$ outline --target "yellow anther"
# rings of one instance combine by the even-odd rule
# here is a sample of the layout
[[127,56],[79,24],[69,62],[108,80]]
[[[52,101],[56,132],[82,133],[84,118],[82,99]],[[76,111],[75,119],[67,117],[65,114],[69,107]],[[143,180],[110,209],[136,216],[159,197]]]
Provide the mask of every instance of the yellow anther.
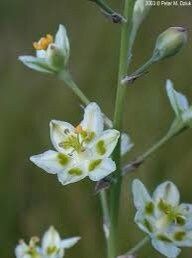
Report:
[[33,45],[33,47],[37,50],[46,50],[51,43],[53,43],[53,36],[49,34],[47,34],[46,37],[42,37],[38,42],[34,42]]
[[80,124],[75,128],[75,132],[76,134],[84,132],[83,131],[83,129],[81,125]]

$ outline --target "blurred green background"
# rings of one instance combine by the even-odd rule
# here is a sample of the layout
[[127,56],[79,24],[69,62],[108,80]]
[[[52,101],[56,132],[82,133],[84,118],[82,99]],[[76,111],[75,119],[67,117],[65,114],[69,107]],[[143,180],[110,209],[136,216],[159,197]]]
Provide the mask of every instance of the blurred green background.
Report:
[[[71,52],[70,67],[76,81],[91,100],[97,101],[109,116],[113,116],[119,49],[120,26],[112,24],[104,18],[93,4],[85,0],[59,0],[55,1],[47,0],[36,1],[16,0],[0,0],[0,119],[0,208],[0,257],[14,257],[14,248],[19,238],[24,238],[28,240],[31,235],[42,235],[49,225],[54,225],[60,232],[62,236],[82,235],[82,241],[75,247],[66,253],[66,257],[95,258],[105,257],[105,244],[102,229],[102,218],[98,199],[94,192],[94,184],[86,180],[82,182],[64,187],[59,184],[55,176],[48,175],[28,161],[30,156],[52,148],[49,137],[49,121],[54,118],[64,120],[76,124],[82,118],[82,112],[79,101],[65,85],[50,76],[46,76],[28,69],[21,64],[17,59],[19,55],[33,53],[32,42],[39,39],[42,34],[50,33],[54,34],[59,23],[66,24],[71,44]],[[170,26],[177,25],[187,26],[190,32],[188,46],[175,57],[158,64],[153,67],[148,75],[137,81],[133,87],[129,88],[126,101],[124,125],[125,130],[129,132],[135,144],[134,149],[126,156],[125,161],[129,160],[145,150],[156,141],[165,133],[173,118],[173,113],[169,105],[164,88],[165,81],[168,77],[173,80],[176,88],[186,94],[192,103],[192,66],[191,29],[192,19],[190,7],[167,8],[161,7],[154,7],[139,33],[134,50],[134,59],[132,70],[143,63],[151,53],[157,35]],[[192,130],[188,130],[157,152],[141,167],[133,175],[125,179],[122,196],[120,223],[120,253],[124,252],[142,238],[143,234],[133,222],[134,211],[130,189],[132,178],[137,177],[143,180],[152,191],[161,181],[169,179],[176,183],[181,190],[182,198],[185,202],[192,202],[191,178],[192,152]],[[137,256],[143,258],[160,257],[149,245]],[[113,7],[120,11],[122,7],[122,1],[109,1]],[[185,249],[180,257],[191,258],[191,249]]]

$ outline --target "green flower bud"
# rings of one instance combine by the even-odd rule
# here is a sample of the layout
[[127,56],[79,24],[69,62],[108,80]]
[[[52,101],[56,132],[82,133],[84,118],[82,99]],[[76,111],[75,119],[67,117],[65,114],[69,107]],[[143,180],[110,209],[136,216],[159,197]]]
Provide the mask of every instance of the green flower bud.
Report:
[[154,62],[176,55],[186,43],[187,41],[187,31],[185,28],[181,27],[170,27],[162,33],[161,33],[157,39],[155,47],[152,58]]

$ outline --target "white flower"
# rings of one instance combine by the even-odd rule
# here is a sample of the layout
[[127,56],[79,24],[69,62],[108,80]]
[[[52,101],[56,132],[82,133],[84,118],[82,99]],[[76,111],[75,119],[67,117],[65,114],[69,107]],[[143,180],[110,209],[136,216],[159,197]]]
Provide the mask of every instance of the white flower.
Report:
[[73,127],[70,123],[54,120],[50,121],[50,130],[51,140],[53,145],[57,151],[49,150],[40,155],[32,156],[30,160],[45,171],[51,174],[57,174],[59,181],[64,185],[76,182],[88,176],[92,181],[98,181],[105,177],[116,170],[116,163],[109,157],[112,153],[118,141],[120,134],[117,130],[112,129],[104,130],[104,125],[103,116],[99,107],[96,103],[91,103],[85,108],[84,119],[77,127]]
[[65,252],[65,248],[66,249],[73,247],[80,239],[80,237],[74,237],[65,239],[61,239],[59,234],[55,229],[54,227],[50,227],[48,231],[46,231],[43,237],[42,242],[42,250],[41,248],[42,256],[44,258],[60,258],[64,257]]
[[167,94],[169,98],[170,102],[175,114],[176,118],[180,119],[180,120],[183,124],[183,126],[187,126],[191,127],[192,125],[192,106],[189,106],[189,104],[187,98],[182,94],[178,92],[174,89],[173,84],[171,80],[167,80],[166,87]]
[[39,246],[38,248],[37,244],[38,240],[36,237],[32,237],[30,241],[28,246],[22,239],[19,243],[15,249],[15,252],[16,258],[41,258]]
[[38,42],[34,42],[33,45],[36,50],[36,57],[32,56],[20,56],[19,59],[22,62],[28,67],[35,70],[46,73],[53,73],[58,72],[65,69],[66,66],[69,58],[70,52],[70,47],[68,38],[66,30],[64,26],[59,24],[59,28],[55,36],[55,40],[53,40],[53,36],[49,34],[48,34],[44,37],[41,38]]
[[151,239],[153,247],[162,254],[169,258],[173,258],[179,255],[181,250],[177,247],[188,247],[192,246],[192,205],[188,204],[179,204],[180,200],[180,196],[177,187],[171,182],[167,181],[159,185],[156,189],[151,197],[142,182],[137,179],[133,181],[133,190],[134,204],[137,210],[135,218],[135,222],[138,224],[139,228],[149,235]]

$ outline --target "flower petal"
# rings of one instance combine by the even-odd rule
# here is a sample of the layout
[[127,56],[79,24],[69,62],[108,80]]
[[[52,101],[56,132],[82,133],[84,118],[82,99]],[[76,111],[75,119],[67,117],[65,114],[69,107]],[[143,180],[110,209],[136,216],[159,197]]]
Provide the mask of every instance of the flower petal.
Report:
[[153,239],[152,240],[152,244],[155,249],[162,254],[169,258],[174,258],[178,256],[180,254],[181,250],[172,244],[170,243],[166,243],[159,240]]
[[85,178],[87,175],[88,173],[85,164],[81,163],[83,164],[76,164],[70,165],[72,166],[65,170],[64,170],[57,174],[59,180],[61,184],[66,185],[77,182]]
[[171,80],[167,80],[166,84],[166,88],[167,94],[169,98],[171,105],[176,115],[177,116],[178,116],[184,111],[190,108],[189,107],[189,106],[187,98],[182,94],[174,90],[172,81]]
[[70,52],[70,45],[69,40],[67,34],[66,28],[62,25],[60,23],[59,28],[56,34],[55,39],[55,43],[60,50],[61,48],[61,52],[62,51],[65,58],[65,62],[66,64],[69,58]]
[[67,138],[69,134],[74,132],[75,128],[70,124],[69,123],[57,120],[52,120],[50,123],[50,135],[52,143],[56,150],[63,153],[69,153],[71,152],[70,148],[67,152],[64,148],[60,147],[60,143],[61,143]]
[[131,150],[134,145],[131,141],[131,140],[130,136],[126,133],[122,133],[121,136],[121,153],[122,157],[124,155]]
[[[175,245],[179,247],[192,247],[192,231],[188,232],[182,231],[181,230],[179,231],[174,233],[175,237],[178,238],[182,238],[180,239],[174,239]],[[179,240],[181,241],[178,241]]]
[[88,104],[84,110],[84,117],[82,123],[81,121],[81,125],[83,129],[84,130],[89,132],[93,132],[97,135],[102,133],[103,131],[104,126],[104,122],[103,115],[99,107],[96,103],[92,102],[93,103]]
[[89,173],[88,175],[90,179],[94,181],[98,181],[104,178],[116,170],[116,165],[114,161],[110,158],[106,158],[102,160],[92,160],[88,163],[88,167]]
[[147,217],[142,210],[138,210],[135,216],[134,220],[135,222],[141,230],[150,235],[155,231],[155,222],[152,217]]
[[68,238],[61,241],[61,248],[67,249],[72,247],[82,238],[80,237],[71,237],[73,238]]
[[49,150],[41,154],[30,157],[30,159],[33,163],[47,172],[51,174],[56,174],[62,171],[68,166],[69,166],[71,162],[71,158],[68,156],[64,154],[56,152],[56,151]]
[[45,233],[42,239],[42,248],[44,253],[46,254],[47,250],[48,247],[52,247],[54,246],[58,249],[60,248],[61,240],[60,236],[57,230],[52,226],[45,232]]
[[101,159],[105,157],[109,157],[112,153],[118,141],[118,139],[120,135],[119,131],[118,131],[114,129],[110,129],[106,130],[97,138],[95,140],[90,146],[90,147],[93,152],[94,157],[95,155],[95,159]]
[[45,50],[37,50],[36,52],[36,56],[39,58],[47,58],[47,51]]
[[32,69],[40,72],[47,73],[53,73],[55,72],[53,68],[49,66],[46,60],[44,59],[31,56],[20,56],[19,59],[23,64]]
[[163,200],[170,204],[174,206],[179,204],[180,196],[179,192],[176,186],[171,182],[169,181],[167,181],[159,185],[156,189],[153,194],[153,198],[155,202],[160,202],[158,201]]
[[132,188],[134,204],[137,209],[142,209],[143,211],[146,205],[146,204],[152,202],[152,199],[149,194],[143,183],[140,180],[136,179],[133,181]]

